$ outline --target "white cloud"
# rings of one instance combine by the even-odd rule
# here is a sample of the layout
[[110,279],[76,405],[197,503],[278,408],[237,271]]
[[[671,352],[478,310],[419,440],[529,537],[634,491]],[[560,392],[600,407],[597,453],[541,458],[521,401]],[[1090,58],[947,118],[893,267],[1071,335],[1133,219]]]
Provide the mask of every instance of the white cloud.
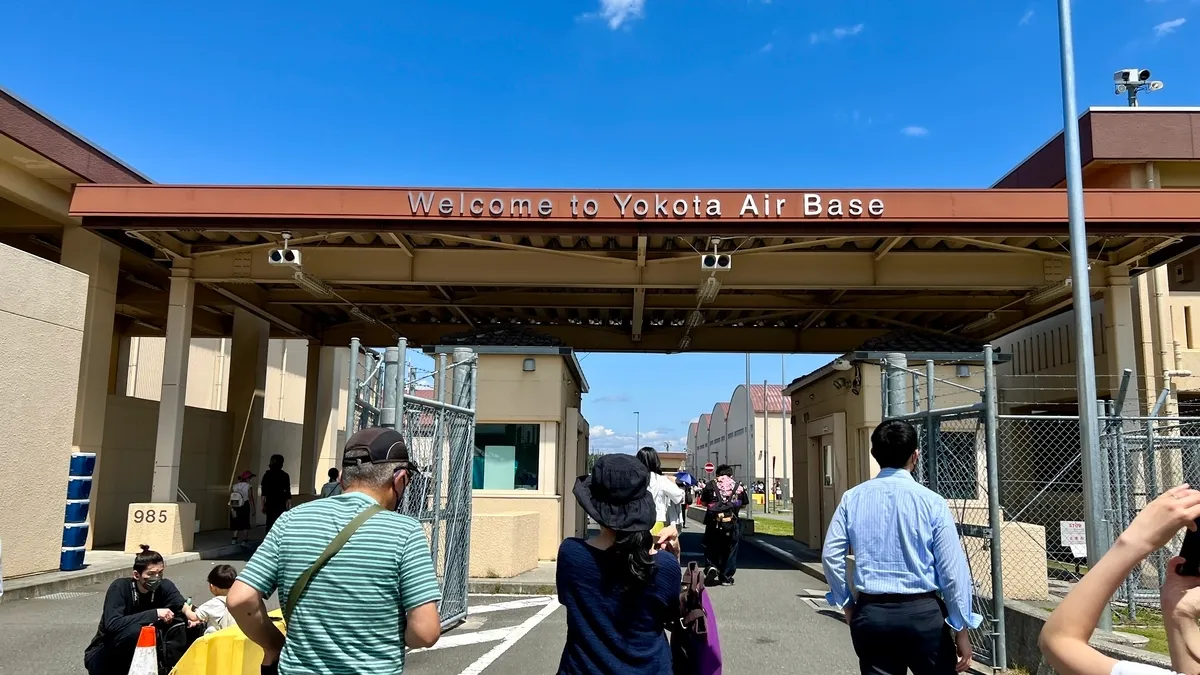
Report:
[[590,398],[588,402],[597,403],[620,403],[629,401],[630,398],[628,394],[624,393],[619,393],[617,394],[612,394],[594,398]]
[[602,425],[592,425],[589,430],[590,436],[593,439],[612,436],[616,433],[612,430],[607,428]]
[[600,8],[598,12],[583,15],[587,18],[599,18],[604,20],[611,29],[616,30],[629,21],[643,17],[644,12],[645,0],[600,0]]
[[689,421],[689,424],[698,423],[700,418],[698,416],[693,418]]
[[1031,21],[1035,13],[1033,9],[1028,9],[1023,15],[1019,21],[1019,25],[1028,25]]
[[1155,37],[1163,37],[1173,33],[1187,22],[1185,18],[1178,18],[1169,21],[1163,22],[1154,26]]
[[766,53],[771,52],[774,48],[774,42],[769,42],[759,49],[760,53]]
[[928,135],[929,132],[927,128],[921,126],[911,125],[912,126],[907,126],[901,129],[901,134],[912,137],[922,137]]
[[831,40],[841,40],[845,38],[855,36],[861,33],[866,26],[861,23],[850,26],[836,27],[830,31],[820,32],[815,32],[810,34],[810,44],[816,44]]

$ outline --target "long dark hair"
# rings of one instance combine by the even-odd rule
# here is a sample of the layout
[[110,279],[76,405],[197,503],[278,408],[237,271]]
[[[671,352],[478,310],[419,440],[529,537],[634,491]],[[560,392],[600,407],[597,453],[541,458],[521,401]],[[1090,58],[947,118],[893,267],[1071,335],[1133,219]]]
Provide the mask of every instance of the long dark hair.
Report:
[[638,450],[636,455],[639,461],[652,473],[662,475],[661,462],[660,458],[657,452],[653,447],[645,446]]
[[141,551],[135,555],[133,570],[139,574],[144,572],[150,565],[164,564],[164,560],[160,553],[151,550],[149,545],[140,544]]
[[616,586],[623,590],[640,589],[652,581],[655,571],[654,560],[650,553],[655,542],[649,530],[633,532],[616,532],[614,544],[606,551],[609,558],[609,563],[614,569]]

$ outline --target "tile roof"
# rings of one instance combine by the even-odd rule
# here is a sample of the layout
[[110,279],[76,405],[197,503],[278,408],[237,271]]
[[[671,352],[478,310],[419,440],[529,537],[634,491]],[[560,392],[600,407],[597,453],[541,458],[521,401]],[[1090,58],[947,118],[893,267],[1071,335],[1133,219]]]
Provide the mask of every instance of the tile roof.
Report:
[[705,413],[700,416],[698,423],[703,429],[708,430],[711,426],[711,413]]
[[721,402],[717,403],[714,409],[719,408],[727,419],[730,407],[730,404],[727,402]]
[[782,395],[784,387],[780,385],[765,385],[765,392],[764,385],[750,385],[749,390],[752,409],[757,413],[778,413],[791,411],[791,399]]

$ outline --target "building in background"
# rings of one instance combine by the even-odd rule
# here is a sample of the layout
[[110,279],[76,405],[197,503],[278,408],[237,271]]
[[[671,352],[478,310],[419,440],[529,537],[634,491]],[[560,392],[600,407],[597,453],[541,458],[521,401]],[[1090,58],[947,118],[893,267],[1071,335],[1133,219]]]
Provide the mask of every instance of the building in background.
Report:
[[[689,467],[694,467],[698,477],[703,477],[703,467],[708,461],[716,465],[727,464],[731,466],[740,480],[761,480],[772,486],[777,479],[785,486],[786,493],[791,484],[792,471],[789,466],[792,443],[788,420],[791,412],[791,401],[782,395],[783,385],[738,385],[733,391],[728,402],[720,402],[714,405],[712,412],[700,416],[696,422],[689,426],[687,455]],[[748,444],[752,444],[753,452],[748,454]],[[745,465],[748,461],[754,464],[749,470]],[[747,417],[753,416],[753,422],[748,424]]]

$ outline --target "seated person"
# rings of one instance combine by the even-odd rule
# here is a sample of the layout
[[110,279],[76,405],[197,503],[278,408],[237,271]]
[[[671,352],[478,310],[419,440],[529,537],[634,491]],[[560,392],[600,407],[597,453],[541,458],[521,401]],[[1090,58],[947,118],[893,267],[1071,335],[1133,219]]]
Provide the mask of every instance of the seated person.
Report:
[[236,624],[228,611],[226,602],[229,591],[237,577],[237,571],[232,566],[225,564],[213,566],[207,578],[210,592],[214,597],[193,610],[190,604],[183,606],[183,613],[187,618],[190,625],[204,625],[204,634],[213,633]]
[[182,611],[185,599],[171,581],[164,579],[165,565],[162,556],[143,544],[134,561],[132,577],[114,580],[107,591],[97,632],[84,653],[85,667],[89,675],[123,674],[128,672],[142,627],[151,625],[168,626]]

